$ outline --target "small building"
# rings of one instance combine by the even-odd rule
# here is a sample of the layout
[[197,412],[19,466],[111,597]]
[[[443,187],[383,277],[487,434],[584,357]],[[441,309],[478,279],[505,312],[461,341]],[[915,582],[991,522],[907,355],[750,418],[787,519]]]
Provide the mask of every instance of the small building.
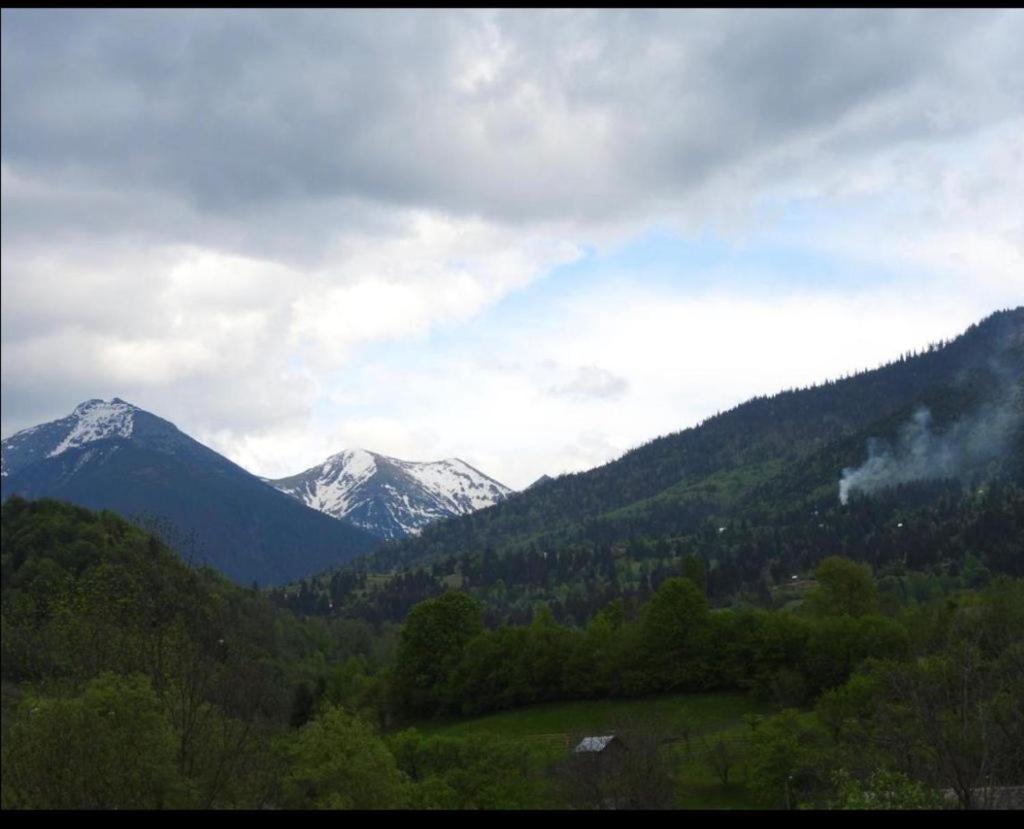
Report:
[[574,753],[584,755],[590,754],[595,755],[601,754],[606,755],[614,754],[625,748],[621,740],[614,735],[607,735],[603,736],[596,736],[584,737],[574,749]]

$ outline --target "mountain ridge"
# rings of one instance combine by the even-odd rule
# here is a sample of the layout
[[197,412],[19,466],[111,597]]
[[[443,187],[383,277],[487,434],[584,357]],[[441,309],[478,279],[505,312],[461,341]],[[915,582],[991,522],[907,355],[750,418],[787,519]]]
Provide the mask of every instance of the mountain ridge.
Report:
[[[808,574],[824,556],[839,555],[868,564],[904,595],[930,590],[908,572],[956,573],[1024,575],[1020,538],[1024,538],[1024,306],[991,315],[953,339],[864,372],[809,388],[754,398],[686,430],[654,440],[595,470],[563,476],[515,494],[492,508],[427,527],[420,536],[383,545],[366,557],[271,593],[275,601],[297,613],[400,622],[416,603],[456,587],[482,602],[488,624],[526,624],[545,608],[558,620],[581,625],[614,600],[627,615],[667,578],[683,574],[696,580],[714,605],[785,602],[800,574]],[[843,502],[839,484],[857,480],[860,489]],[[899,470],[880,482],[880,473],[909,460],[912,475]],[[931,451],[939,455],[935,466],[920,463]]]
[[324,515],[296,502],[226,458],[183,433],[174,424],[116,397],[109,402],[93,398],[78,405],[71,415],[18,432],[0,443],[0,499],[16,494],[26,498],[53,497],[93,509],[108,509],[166,526],[180,553],[211,565],[239,583],[277,584],[343,563],[375,546],[380,538],[354,525]]
[[350,449],[331,455],[322,463],[295,475],[277,479],[265,479],[269,484],[309,506],[337,518],[343,518],[386,539],[394,539],[419,533],[424,526],[435,521],[469,513],[500,502],[513,491],[457,457],[430,462],[405,461],[362,449]]
[[789,498],[805,501],[821,498],[839,500],[839,481],[845,469],[865,462],[865,446],[874,437],[894,437],[927,398],[935,410],[939,434],[955,425],[954,417],[1006,402],[1006,391],[1024,384],[1024,306],[995,312],[951,340],[869,370],[808,388],[755,397],[688,429],[654,439],[599,468],[563,476],[515,494],[494,508],[426,528],[420,536],[386,544],[359,563],[373,571],[384,572],[460,555],[557,548],[575,544],[627,543],[639,535],[685,534],[695,532],[706,519],[749,508],[753,498],[779,501],[772,489],[784,486]]

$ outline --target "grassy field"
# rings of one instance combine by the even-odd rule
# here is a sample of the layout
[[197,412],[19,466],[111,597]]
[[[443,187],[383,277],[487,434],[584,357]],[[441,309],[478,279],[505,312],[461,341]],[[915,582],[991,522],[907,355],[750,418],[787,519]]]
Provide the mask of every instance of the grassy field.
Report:
[[[424,721],[416,726],[424,733],[455,737],[486,733],[529,742],[541,755],[552,762],[563,756],[579,736],[611,733],[632,723],[646,723],[675,740],[665,748],[671,755],[677,771],[677,804],[680,808],[713,809],[759,808],[745,785],[745,745],[750,729],[744,716],[771,714],[774,708],[737,692],[659,696],[630,700],[608,700],[545,704],[468,719]],[[720,739],[730,747],[737,760],[729,773],[729,784],[725,786],[711,761],[711,746]]]

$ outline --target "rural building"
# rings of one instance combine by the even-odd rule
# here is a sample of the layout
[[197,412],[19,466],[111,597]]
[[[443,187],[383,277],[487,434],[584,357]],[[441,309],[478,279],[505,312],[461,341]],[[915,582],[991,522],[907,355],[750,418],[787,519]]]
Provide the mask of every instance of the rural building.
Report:
[[621,740],[614,735],[607,735],[605,736],[593,736],[583,738],[573,751],[578,754],[614,754],[625,748]]

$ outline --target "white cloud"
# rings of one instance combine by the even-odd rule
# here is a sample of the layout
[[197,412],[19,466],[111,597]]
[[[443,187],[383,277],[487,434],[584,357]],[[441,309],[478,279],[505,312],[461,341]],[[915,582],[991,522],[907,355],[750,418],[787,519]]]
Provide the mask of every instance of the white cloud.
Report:
[[[792,294],[741,299],[722,291],[696,297],[670,296],[639,288],[606,288],[555,304],[529,321],[515,321],[462,349],[428,352],[409,365],[403,353],[360,363],[356,370],[345,373],[345,386],[313,421],[312,434],[295,433],[290,441],[249,443],[251,464],[269,477],[294,473],[345,447],[360,446],[416,461],[458,456],[513,487],[524,487],[541,475],[582,470],[603,463],[656,436],[684,428],[753,396],[813,383],[875,366],[938,339],[953,337],[981,315],[954,295],[910,300],[897,289],[884,288],[847,295]],[[585,358],[628,383],[627,395],[551,395],[551,376],[573,377],[570,367]]]
[[[2,334],[3,433],[65,414],[83,398],[118,395],[153,410],[263,475],[287,475],[349,445],[421,460],[456,455],[519,487],[546,473],[584,468],[750,396],[864,367],[957,330],[1024,295],[1024,75],[1018,55],[1024,20],[1020,12],[768,11],[372,13],[3,13]],[[621,291],[574,277],[577,294],[487,338],[459,339],[463,328],[589,250],[598,258],[655,225],[695,236],[707,232],[751,250],[778,244],[843,263],[843,273],[800,288],[766,258],[761,272],[778,280],[779,296],[748,295],[749,273],[719,269],[713,294],[649,286],[646,269],[623,275]],[[402,367],[375,355],[375,347],[412,342],[416,359]],[[808,225],[786,223],[796,207]]]

